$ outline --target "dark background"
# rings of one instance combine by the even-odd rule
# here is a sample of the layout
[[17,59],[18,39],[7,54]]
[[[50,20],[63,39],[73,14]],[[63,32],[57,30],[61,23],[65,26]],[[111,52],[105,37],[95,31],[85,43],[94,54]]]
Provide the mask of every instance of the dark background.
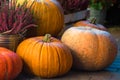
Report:
[[120,25],[120,0],[117,0],[117,2],[107,10],[107,14],[106,18],[107,24]]

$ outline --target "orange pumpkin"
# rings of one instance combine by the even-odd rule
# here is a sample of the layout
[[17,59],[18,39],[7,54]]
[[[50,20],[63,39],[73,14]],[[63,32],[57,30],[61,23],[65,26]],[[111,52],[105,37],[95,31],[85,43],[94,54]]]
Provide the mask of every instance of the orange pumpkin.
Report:
[[12,51],[6,48],[2,47],[0,47],[0,80],[11,80],[15,79],[22,70],[22,61],[19,56]]
[[94,18],[90,21],[87,20],[83,21],[84,20],[76,22],[73,26],[78,27],[90,27],[98,29],[107,31],[107,27],[106,29],[103,25],[99,24],[96,24],[96,19]]
[[[35,35],[42,35],[42,36],[46,34],[47,33],[51,34],[53,36],[57,36],[62,29],[63,29],[64,23],[64,16],[62,8],[58,1],[54,0],[29,0],[27,3],[29,8],[30,7],[31,7],[31,11],[33,14],[35,21],[35,22],[38,26],[36,32],[38,33]],[[18,0],[18,5],[19,3],[22,4],[26,1],[28,0]],[[31,34],[33,34],[32,31]]]
[[114,60],[116,56],[117,52],[117,46],[116,42],[114,38],[110,33],[106,31],[100,30],[94,28],[88,27],[72,27],[68,29],[63,33],[63,34],[61,39],[63,43],[69,47],[71,49],[73,57],[73,67],[74,69],[83,70],[94,71],[103,69],[111,64]]
[[59,76],[63,75],[69,71],[72,65],[72,56],[70,51],[69,48],[68,49],[65,45],[64,46],[62,42],[57,39],[53,37],[49,37],[51,36],[47,34],[45,37],[42,36],[30,38],[25,40],[22,42],[20,44],[17,49],[17,54],[22,58],[25,63],[25,70],[27,70],[29,74],[30,72],[34,75],[39,76],[43,78],[50,78]]

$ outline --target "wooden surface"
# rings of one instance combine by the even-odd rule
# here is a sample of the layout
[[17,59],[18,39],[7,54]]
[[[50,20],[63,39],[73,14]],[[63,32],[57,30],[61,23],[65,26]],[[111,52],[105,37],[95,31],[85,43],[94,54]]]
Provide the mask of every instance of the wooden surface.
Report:
[[93,72],[88,72],[74,71],[71,70],[69,73],[63,76],[55,78],[49,79],[42,79],[39,77],[32,76],[20,74],[15,80],[120,80],[120,26],[118,29],[114,29],[110,28],[109,30],[111,34],[115,37],[118,44],[118,54],[114,62],[112,63],[114,64],[112,64],[107,68],[105,70]]

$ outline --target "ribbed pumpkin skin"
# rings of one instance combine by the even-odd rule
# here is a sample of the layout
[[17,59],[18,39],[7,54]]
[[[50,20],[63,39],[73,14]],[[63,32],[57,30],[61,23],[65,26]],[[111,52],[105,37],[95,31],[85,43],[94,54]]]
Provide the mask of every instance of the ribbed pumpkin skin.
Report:
[[[64,16],[63,11],[60,4],[55,0],[44,0],[34,1],[34,4],[32,0],[29,0],[28,2],[28,6],[31,6],[32,3],[31,11],[32,11],[34,16],[35,22],[38,26],[37,29],[37,35],[45,35],[47,33],[51,34],[53,36],[57,36],[62,29],[64,25]],[[23,2],[26,0],[18,0],[18,3],[23,4]]]
[[70,28],[63,33],[65,34],[63,34],[61,39],[63,43],[69,47],[71,49],[73,57],[73,68],[76,69],[81,70],[94,71],[103,69],[111,64],[114,60],[116,56],[117,52],[117,45],[115,40],[111,34],[109,32],[105,31],[92,28],[88,27],[72,27]]
[[50,78],[60,76],[65,74],[71,69],[72,63],[72,56],[70,50],[58,40],[52,37],[51,40],[51,42],[44,42],[42,41],[43,37],[35,37],[27,39],[20,43],[20,44],[17,49],[17,54],[22,58],[25,63],[26,67],[25,65],[25,70],[28,69],[28,73],[30,73],[30,72],[34,75],[39,76],[43,78]]
[[0,80],[14,80],[22,70],[22,61],[18,55],[11,51],[5,48],[1,47],[0,48]]
[[80,21],[76,22],[73,26],[78,27],[88,27],[95,28],[100,30],[104,30],[107,31],[107,27],[106,29],[103,25],[99,24],[95,24],[91,23],[88,21]]

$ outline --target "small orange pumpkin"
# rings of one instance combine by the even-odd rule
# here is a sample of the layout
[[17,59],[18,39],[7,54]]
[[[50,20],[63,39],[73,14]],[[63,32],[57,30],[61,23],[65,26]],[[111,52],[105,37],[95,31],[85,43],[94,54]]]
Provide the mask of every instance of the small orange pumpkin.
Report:
[[66,46],[61,43],[61,41],[53,37],[49,37],[51,36],[47,34],[45,37],[41,36],[39,37],[35,37],[27,39],[20,43],[20,44],[17,49],[17,54],[22,58],[25,63],[25,70],[27,70],[30,74],[30,72],[35,75],[38,76],[42,77],[43,78],[50,78],[59,76],[63,75],[68,72],[71,68],[72,64],[72,56],[70,50]]
[[73,26],[78,27],[90,27],[98,29],[107,31],[107,27],[106,29],[103,25],[99,24],[96,24],[96,19],[94,18],[90,21],[87,20],[83,21],[84,20],[76,22]]
[[114,60],[117,54],[117,46],[116,42],[114,38],[110,33],[106,31],[100,30],[94,28],[88,27],[72,27],[68,29],[63,33],[63,34],[61,39],[64,44],[66,45],[71,49],[73,57],[73,67],[74,69],[83,70],[94,71],[103,69],[111,64]]
[[0,80],[11,80],[15,79],[22,70],[22,61],[18,55],[12,51],[6,48],[2,47],[0,47]]

